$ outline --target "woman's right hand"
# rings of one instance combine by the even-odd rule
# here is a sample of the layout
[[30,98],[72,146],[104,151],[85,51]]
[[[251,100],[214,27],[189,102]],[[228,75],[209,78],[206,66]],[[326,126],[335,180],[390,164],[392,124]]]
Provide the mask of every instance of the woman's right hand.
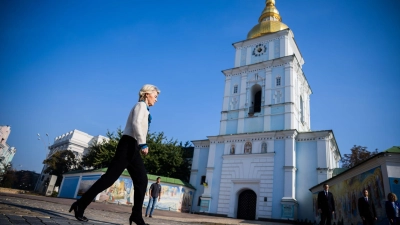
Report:
[[148,146],[147,148],[141,149],[142,154],[147,155],[148,153]]

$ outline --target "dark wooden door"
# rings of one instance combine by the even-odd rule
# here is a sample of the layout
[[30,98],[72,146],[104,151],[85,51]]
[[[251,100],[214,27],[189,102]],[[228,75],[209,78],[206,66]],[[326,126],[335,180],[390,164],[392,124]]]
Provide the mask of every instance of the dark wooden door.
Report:
[[237,217],[238,219],[255,220],[256,212],[256,201],[257,197],[254,191],[250,190],[245,190],[239,195],[237,213]]

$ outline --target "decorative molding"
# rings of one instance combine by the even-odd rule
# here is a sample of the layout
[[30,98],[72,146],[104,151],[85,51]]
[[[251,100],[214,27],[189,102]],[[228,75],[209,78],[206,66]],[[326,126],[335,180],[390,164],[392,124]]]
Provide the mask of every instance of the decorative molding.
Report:
[[211,146],[207,145],[196,145],[193,147],[198,148],[207,148]]
[[259,153],[243,154],[245,153],[230,155],[232,154],[227,154],[222,156],[223,159],[233,159],[248,158],[252,158],[256,157],[259,158],[263,157],[268,158],[273,158],[275,156],[275,152],[268,152],[266,153]]
[[298,169],[294,166],[285,166],[283,167],[285,171],[295,171]]
[[235,48],[239,50],[243,49],[252,48],[253,48],[260,44],[269,44],[269,42],[270,42],[281,39],[285,39],[285,35],[281,35],[281,36],[271,39],[260,42],[255,43],[240,47]]
[[304,141],[314,141],[317,139],[315,138],[300,138],[298,139],[295,140],[299,142]]
[[246,183],[260,183],[260,179],[232,179],[231,182],[235,184]]

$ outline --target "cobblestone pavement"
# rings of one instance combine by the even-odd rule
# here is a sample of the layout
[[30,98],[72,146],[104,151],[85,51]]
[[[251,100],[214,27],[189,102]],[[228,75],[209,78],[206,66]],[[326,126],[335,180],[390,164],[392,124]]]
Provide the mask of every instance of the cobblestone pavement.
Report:
[[[130,207],[122,205],[108,204],[96,202],[91,203],[85,211],[85,215],[89,220],[89,222],[80,222],[75,219],[72,212],[68,212],[70,205],[76,200],[20,194],[0,193],[0,225],[22,224],[39,225],[53,225],[82,224],[86,225],[93,224],[97,225],[104,224],[110,225],[115,224],[129,224],[128,219],[131,211]],[[254,224],[277,225],[282,223],[278,223],[255,221],[247,221],[223,217],[217,217],[194,214],[173,212],[160,210],[155,210],[152,218],[144,218],[145,222],[154,225],[182,225],[186,224],[193,225],[236,224]],[[144,214],[145,208],[142,209]]]

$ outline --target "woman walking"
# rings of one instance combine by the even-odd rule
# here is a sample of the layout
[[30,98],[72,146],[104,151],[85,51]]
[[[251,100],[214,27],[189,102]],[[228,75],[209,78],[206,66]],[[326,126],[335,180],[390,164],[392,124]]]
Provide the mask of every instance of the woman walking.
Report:
[[130,175],[134,185],[134,203],[129,221],[130,225],[133,222],[139,225],[146,225],[142,216],[142,207],[148,182],[147,174],[141,157],[140,152],[145,155],[148,154],[148,147],[146,143],[146,138],[149,126],[152,118],[149,112],[149,107],[153,106],[157,101],[160,91],[156,86],[147,84],[143,86],[139,92],[139,102],[135,104],[130,113],[127,120],[126,126],[124,130],[123,135],[118,144],[115,155],[110,164],[105,174],[100,177],[82,197],[73,203],[69,211],[74,210],[75,217],[77,220],[85,222],[89,220],[83,215],[86,208],[97,195],[99,193],[113,184],[119,177],[126,168]]

